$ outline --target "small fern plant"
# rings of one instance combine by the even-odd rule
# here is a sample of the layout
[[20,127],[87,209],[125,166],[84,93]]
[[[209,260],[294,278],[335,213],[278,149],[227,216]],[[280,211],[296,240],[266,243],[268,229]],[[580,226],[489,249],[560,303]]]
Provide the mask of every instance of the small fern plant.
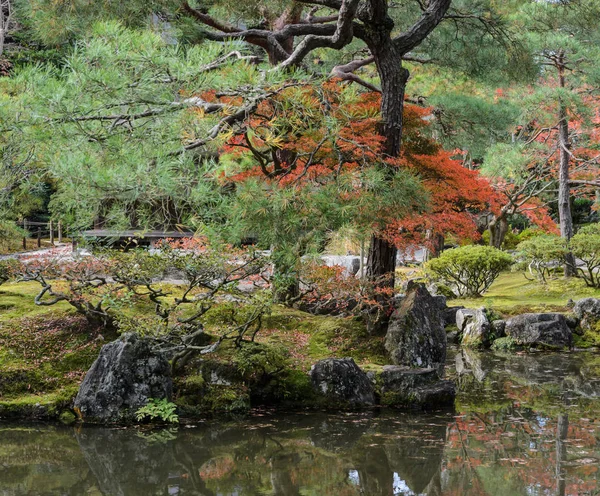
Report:
[[153,420],[158,418],[167,423],[179,423],[179,416],[175,413],[176,405],[166,399],[159,399],[149,398],[147,404],[136,411],[136,418],[138,422],[146,418]]

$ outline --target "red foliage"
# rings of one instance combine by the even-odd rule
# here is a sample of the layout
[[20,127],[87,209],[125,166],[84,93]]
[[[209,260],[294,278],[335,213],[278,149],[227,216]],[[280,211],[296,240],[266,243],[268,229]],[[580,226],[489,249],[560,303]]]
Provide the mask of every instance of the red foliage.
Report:
[[[404,119],[404,143],[402,157],[391,159],[383,155],[383,137],[378,133],[380,94],[367,92],[351,99],[343,94],[339,81],[331,81],[318,88],[309,85],[299,88],[291,88],[260,104],[256,112],[247,120],[244,130],[231,138],[221,151],[234,157],[253,157],[250,165],[223,180],[238,182],[258,177],[268,182],[276,182],[279,186],[299,188],[322,183],[375,165],[408,169],[420,177],[431,196],[430,209],[425,213],[417,213],[407,218],[400,218],[403,213],[390,211],[389,205],[381,205],[372,216],[378,223],[372,227],[381,230],[399,247],[427,243],[433,232],[443,234],[451,233],[461,239],[475,239],[479,237],[473,218],[474,212],[492,208],[496,196],[488,182],[473,171],[463,167],[462,162],[453,158],[453,153],[444,150],[426,134],[432,109],[406,104]],[[354,195],[362,195],[360,179],[356,179]],[[342,193],[346,198],[353,193]]]

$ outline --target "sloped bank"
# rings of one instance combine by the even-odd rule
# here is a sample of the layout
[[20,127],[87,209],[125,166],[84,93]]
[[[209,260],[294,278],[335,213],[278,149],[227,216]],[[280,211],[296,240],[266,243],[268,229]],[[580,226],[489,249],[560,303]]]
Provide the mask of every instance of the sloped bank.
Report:
[[[415,337],[408,333],[402,338],[369,335],[363,323],[353,318],[313,315],[279,306],[267,320],[256,343],[246,343],[239,349],[231,345],[222,346],[217,353],[192,359],[178,376],[169,377],[165,357],[152,356],[143,340],[134,335],[123,335],[116,342],[106,343],[98,332],[85,328],[84,322],[68,310],[55,310],[52,315],[39,315],[34,319],[3,321],[0,330],[4,339],[0,347],[0,414],[3,419],[63,419],[68,422],[79,416],[85,420],[100,422],[131,422],[137,409],[151,398],[171,399],[177,405],[179,416],[193,418],[235,413],[243,413],[256,406],[266,405],[284,409],[326,408],[333,409],[351,409],[387,407],[427,409],[452,406],[454,397],[453,385],[441,379],[446,342],[438,309],[433,318],[419,324],[415,319],[435,298],[415,290],[413,298],[405,298],[392,318],[393,328],[415,333],[431,344],[419,357],[423,368],[415,368],[415,363],[399,361],[387,342],[406,343]],[[354,378],[370,392],[358,401],[345,393],[339,394],[349,370],[354,370]],[[64,330],[69,319],[77,322],[77,328]],[[11,377],[10,390],[5,387],[11,369],[18,370]],[[45,361],[42,368],[36,364],[41,360]],[[30,354],[27,350],[28,346],[35,348]],[[443,339],[440,344],[430,340]],[[350,391],[356,384],[347,385]]]

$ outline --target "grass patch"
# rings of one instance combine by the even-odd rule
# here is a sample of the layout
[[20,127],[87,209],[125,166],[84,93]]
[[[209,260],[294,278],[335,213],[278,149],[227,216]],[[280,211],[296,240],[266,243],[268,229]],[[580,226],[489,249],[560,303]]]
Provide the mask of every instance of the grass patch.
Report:
[[490,307],[507,316],[530,312],[565,312],[569,310],[567,304],[570,299],[576,300],[588,297],[595,297],[600,298],[600,290],[587,287],[581,279],[567,279],[561,278],[551,281],[546,285],[527,280],[522,273],[506,272],[500,275],[483,297],[479,298],[464,298],[451,300],[450,305],[461,305],[469,308]]

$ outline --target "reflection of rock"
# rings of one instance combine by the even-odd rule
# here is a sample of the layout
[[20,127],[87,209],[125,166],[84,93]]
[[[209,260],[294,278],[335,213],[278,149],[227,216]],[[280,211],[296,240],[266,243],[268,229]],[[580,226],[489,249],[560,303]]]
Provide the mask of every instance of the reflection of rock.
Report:
[[373,385],[367,376],[356,364],[352,358],[348,358],[338,359],[331,358],[322,360],[313,365],[310,371],[311,380],[314,388],[317,392],[330,400],[334,403],[346,403],[357,406],[364,405],[373,405],[375,402],[375,397]]
[[464,348],[455,356],[457,373],[460,375],[471,373],[479,382],[483,382],[491,369],[491,365],[487,359],[486,361],[486,355],[471,349]]
[[570,345],[572,340],[572,332],[568,326],[565,318],[562,314],[554,313],[540,313],[538,314],[530,313],[516,316],[509,319],[506,323],[505,331],[507,335],[513,338],[520,345],[539,345],[556,346],[561,347]]
[[600,299],[594,298],[586,298],[576,302],[573,309],[573,312],[577,318],[581,321],[580,324],[583,329],[590,330],[595,323],[600,320]]
[[456,317],[457,325],[462,334],[461,344],[466,347],[487,347],[490,343],[490,334],[491,326],[483,308],[479,309],[466,309],[458,310]]
[[323,416],[322,418],[314,416],[310,419],[310,437],[311,443],[320,448],[333,452],[352,449],[356,444],[372,427],[372,417],[369,415],[359,419],[353,418],[349,419],[344,417],[336,416]]
[[[446,424],[438,424],[429,427],[425,432],[422,425],[419,431],[415,425],[412,433],[409,428],[404,433],[403,439],[393,443],[386,443],[385,448],[390,469],[397,475],[395,479],[403,481],[414,494],[427,494],[426,489],[440,473],[446,437]],[[397,494],[395,493],[383,493],[387,494]]]
[[562,382],[563,378],[572,375],[580,375],[581,363],[579,357],[565,357],[565,355],[554,353],[529,353],[517,355],[504,355],[502,365],[504,366],[499,375],[509,378],[518,378],[527,384],[542,384],[558,383]]
[[388,406],[402,406],[431,408],[454,405],[455,391],[454,384],[450,381],[440,381],[436,369],[413,369],[397,366],[385,366],[380,376],[381,384],[381,404]]
[[[114,496],[127,496],[131,494],[157,494],[157,488],[166,488],[169,477],[169,465],[172,461],[170,452],[162,442],[154,442],[141,438],[137,432],[129,430],[128,431],[90,428],[82,430],[77,436],[81,451],[89,466],[97,479],[99,487],[103,494]],[[166,441],[168,445],[173,441]]]
[[79,409],[84,419],[96,421],[114,421],[125,415],[132,415],[138,409],[147,403],[148,398],[170,398],[172,391],[169,363],[165,357],[152,351],[148,341],[137,337],[134,333],[128,333],[115,341],[103,346],[97,359],[87,373],[75,401],[75,407]]
[[446,356],[446,335],[442,323],[442,315],[438,304],[425,287],[411,282],[408,287],[407,294],[400,307],[391,315],[385,342],[385,346],[394,364],[412,367],[435,368],[443,368]]

